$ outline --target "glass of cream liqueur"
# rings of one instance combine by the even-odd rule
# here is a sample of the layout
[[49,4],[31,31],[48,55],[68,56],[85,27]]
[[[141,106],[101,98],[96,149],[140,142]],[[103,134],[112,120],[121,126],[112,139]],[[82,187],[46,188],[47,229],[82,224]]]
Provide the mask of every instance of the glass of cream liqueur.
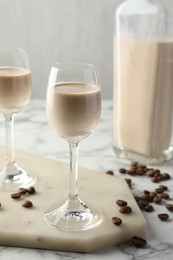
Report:
[[31,93],[31,74],[29,66],[29,62],[28,57],[26,53],[23,49],[0,48],[0,111],[3,115],[5,119],[6,131],[6,163],[4,167],[0,172],[0,189],[7,191],[12,191],[17,189],[21,187],[26,187],[31,185],[35,183],[35,178],[29,174],[28,174],[26,170],[20,168],[15,161],[14,149],[13,140],[13,131],[14,117],[23,107],[27,105],[30,99]]
[[78,148],[80,142],[94,131],[99,121],[101,110],[101,98],[99,80],[97,70],[93,65],[77,63],[70,63],[54,64],[51,69],[47,90],[46,105],[46,110],[49,123],[52,128],[59,136],[67,141],[69,145],[70,155],[70,164],[69,183],[70,185],[68,198],[63,204],[58,203],[50,207],[44,214],[44,218],[47,223],[62,230],[69,231],[80,231],[89,229],[94,227],[100,223],[102,219],[102,215],[99,209],[94,206],[87,205],[79,199],[77,186],[78,178]]

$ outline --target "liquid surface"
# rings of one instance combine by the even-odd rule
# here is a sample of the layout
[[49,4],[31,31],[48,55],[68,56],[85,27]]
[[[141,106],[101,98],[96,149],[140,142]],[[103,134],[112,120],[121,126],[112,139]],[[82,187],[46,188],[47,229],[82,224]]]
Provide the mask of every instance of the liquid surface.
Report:
[[52,127],[61,137],[66,138],[82,136],[88,135],[90,133],[94,130],[98,122],[100,117],[101,107],[101,102],[100,91],[99,87],[94,85],[90,85],[79,83],[72,82],[68,83],[63,83],[48,87],[47,96],[47,113],[49,122]]
[[154,40],[127,38],[122,37],[115,41],[115,63],[118,70],[114,72],[117,95],[114,99],[115,114],[114,121],[114,129],[118,147],[126,149],[150,157],[156,157],[169,147],[171,138],[172,128],[173,100],[173,42],[161,42]]
[[21,109],[21,107],[25,106],[28,102],[30,98],[31,94],[31,74],[29,70],[24,69],[16,67],[0,67],[0,112],[5,112],[3,113],[10,112],[16,112]]

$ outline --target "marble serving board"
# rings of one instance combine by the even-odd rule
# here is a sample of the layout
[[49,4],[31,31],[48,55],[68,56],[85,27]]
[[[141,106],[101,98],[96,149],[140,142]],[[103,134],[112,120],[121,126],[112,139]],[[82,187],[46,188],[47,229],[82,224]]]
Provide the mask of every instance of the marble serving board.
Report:
[[[58,202],[61,204],[68,197],[68,165],[49,159],[17,151],[16,156],[19,165],[38,177],[35,185],[36,193],[32,195],[25,195],[21,198],[17,200],[11,198],[12,192],[0,192],[0,201],[1,205],[0,212],[0,245],[14,246],[34,248],[50,249],[55,250],[81,252],[88,252],[114,245],[129,240],[132,236],[140,234],[144,232],[146,224],[143,216],[135,201],[133,196],[128,186],[124,180],[120,178],[82,168],[79,169],[79,190],[80,198],[88,204],[95,205],[101,209],[103,214],[103,219],[100,225],[93,229],[79,232],[66,232],[60,231],[46,224],[43,218],[44,211],[52,204]],[[134,211],[130,214],[121,214],[118,207],[115,202],[118,199],[125,199]],[[115,226],[112,222],[112,216],[117,216],[121,218],[123,222],[121,226]],[[33,204],[33,208],[26,208],[22,207],[22,202],[26,199],[32,200]],[[0,148],[0,159],[4,158],[4,151]],[[2,168],[3,162],[1,159],[0,165]]]

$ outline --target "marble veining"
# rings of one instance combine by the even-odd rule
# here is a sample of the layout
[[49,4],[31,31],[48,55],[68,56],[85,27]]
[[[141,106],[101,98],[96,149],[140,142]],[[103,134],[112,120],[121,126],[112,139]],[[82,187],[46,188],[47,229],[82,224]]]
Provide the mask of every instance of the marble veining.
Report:
[[[43,259],[56,260],[62,259],[67,260],[71,259],[92,260],[102,259],[111,260],[115,259],[122,260],[163,260],[173,260],[173,213],[166,210],[163,205],[154,205],[155,211],[151,213],[144,213],[147,223],[148,228],[144,237],[147,239],[147,246],[138,250],[128,242],[102,250],[88,254],[72,253],[44,250],[7,247],[0,247],[0,259],[17,260]],[[68,144],[54,133],[48,124],[45,112],[45,102],[41,100],[32,100],[28,106],[22,111],[16,115],[15,122],[15,148],[28,152],[54,159],[68,163],[69,158],[68,151]],[[79,153],[79,165],[88,168],[104,173],[108,170],[113,170],[115,175],[122,177],[126,177],[119,174],[118,169],[123,166],[127,166],[128,162],[119,160],[115,156],[112,145],[112,101],[103,101],[102,113],[100,122],[95,132],[81,143]],[[131,177],[133,183],[131,191],[135,194],[140,194],[144,189],[153,190],[159,185],[152,182],[146,176],[138,177]],[[173,161],[170,161],[158,167],[163,172],[168,172],[173,176]],[[3,117],[1,114],[0,121],[0,144],[5,144],[5,130]],[[168,202],[173,203],[173,182],[171,180],[164,183],[169,189],[170,201]],[[171,219],[165,223],[160,221],[157,217],[157,213],[168,213]],[[6,156],[2,154],[0,156]]]

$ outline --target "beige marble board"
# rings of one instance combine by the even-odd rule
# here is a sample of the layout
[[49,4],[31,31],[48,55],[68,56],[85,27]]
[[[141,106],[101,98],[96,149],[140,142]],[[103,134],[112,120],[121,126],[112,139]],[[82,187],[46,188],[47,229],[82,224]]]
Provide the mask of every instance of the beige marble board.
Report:
[[[80,232],[70,233],[60,231],[55,228],[48,226],[43,219],[44,210],[53,203],[58,202],[63,202],[68,195],[68,165],[63,163],[37,156],[21,152],[17,152],[17,160],[20,165],[39,177],[35,186],[37,193],[33,195],[28,195],[16,201],[10,197],[11,193],[7,192],[0,192],[0,201],[1,205],[0,212],[0,245],[14,246],[68,251],[81,252],[88,252],[120,243],[128,240],[134,235],[138,235],[144,232],[145,226],[145,220],[133,197],[129,188],[124,180],[114,176],[110,176],[104,173],[99,173],[86,169],[80,168],[79,173],[79,190],[80,198],[89,204],[91,202],[101,208],[103,213],[104,219],[101,224],[94,229]],[[127,200],[133,211],[131,215],[126,215],[119,213],[119,208],[114,201],[121,199]],[[123,222],[122,226],[116,226],[112,224],[112,216],[118,216],[122,218]],[[33,202],[34,207],[29,209],[22,207],[22,201],[27,198]],[[4,158],[4,153],[0,148],[0,158]],[[2,168],[2,159],[0,165]]]

